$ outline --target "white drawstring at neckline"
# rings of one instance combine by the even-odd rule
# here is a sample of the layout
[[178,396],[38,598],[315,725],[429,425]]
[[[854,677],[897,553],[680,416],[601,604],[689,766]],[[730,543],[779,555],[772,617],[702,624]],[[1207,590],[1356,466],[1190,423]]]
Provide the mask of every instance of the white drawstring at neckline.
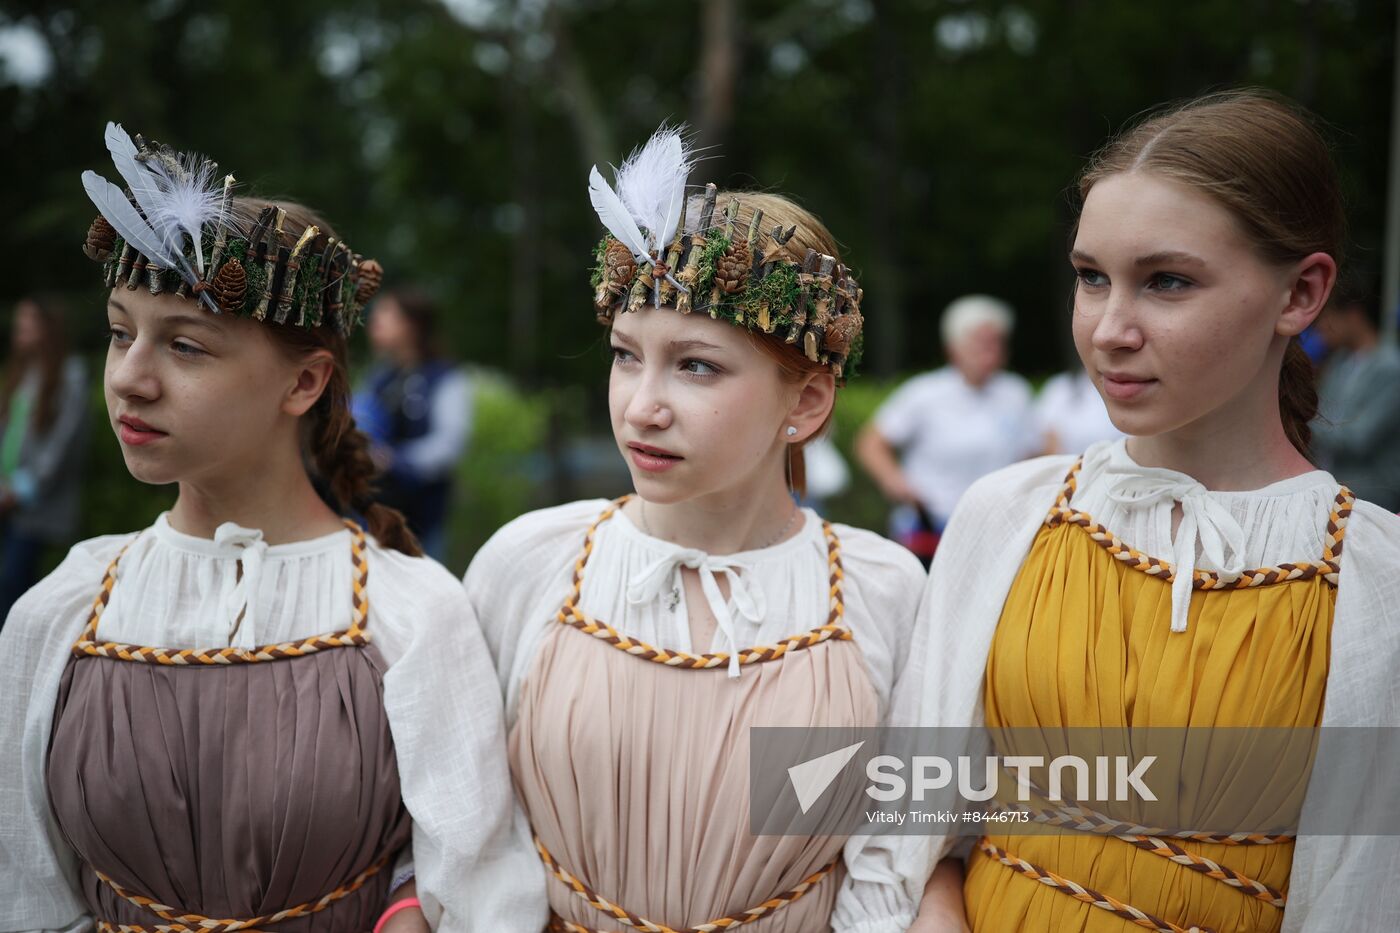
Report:
[[1186,632],[1198,545],[1206,557],[1215,565],[1222,580],[1232,583],[1245,571],[1244,557],[1245,533],[1227,507],[1211,498],[1203,485],[1176,472],[1158,468],[1134,466],[1130,468],[1107,467],[1105,475],[1113,478],[1108,489],[1109,498],[1122,505],[1149,507],[1165,502],[1181,504],[1182,518],[1173,540],[1173,581],[1171,593],[1171,632]]
[[244,528],[232,522],[225,522],[216,529],[214,539],[217,545],[241,548],[238,558],[242,565],[242,572],[235,586],[225,592],[223,603],[230,625],[230,643],[233,635],[246,625],[246,630],[254,641],[259,637],[260,629],[257,624],[256,610],[264,560],[268,547],[261,530]]
[[678,549],[657,559],[639,571],[629,583],[627,594],[629,604],[649,604],[671,587],[678,589],[683,585],[682,568],[695,569],[699,574],[702,591],[721,631],[729,643],[728,677],[733,678],[740,676],[739,644],[732,615],[718,585],[716,574],[724,574],[728,579],[731,597],[741,616],[756,624],[764,618],[765,599],[761,588],[750,588],[740,571],[746,569],[742,564],[722,556],[712,556],[698,549]]

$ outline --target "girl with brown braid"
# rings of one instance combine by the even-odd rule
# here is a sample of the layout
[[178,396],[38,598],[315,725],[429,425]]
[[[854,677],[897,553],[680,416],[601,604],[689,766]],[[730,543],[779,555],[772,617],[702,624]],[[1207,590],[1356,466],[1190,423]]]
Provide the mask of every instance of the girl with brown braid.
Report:
[[[1399,518],[1355,496],[1308,459],[1308,421],[1317,410],[1312,374],[1296,338],[1322,310],[1333,287],[1344,241],[1344,212],[1330,152],[1308,115],[1283,99],[1259,91],[1214,94],[1155,114],[1105,146],[1080,178],[1081,209],[1068,260],[1077,274],[1072,330],[1079,354],[1126,440],[1100,442],[1080,456],[1039,458],[992,474],[974,485],[953,516],[931,571],[915,663],[924,669],[896,698],[895,724],[1021,729],[1003,753],[1043,753],[1040,737],[1086,734],[1110,749],[1155,730],[1151,809],[1142,797],[1085,805],[1035,791],[1021,810],[1036,827],[988,822],[984,837],[967,840],[968,868],[961,903],[972,931],[1302,931],[1391,929],[1400,913],[1400,844],[1375,832],[1374,816],[1393,806],[1393,772],[1378,766],[1381,756],[1346,761],[1320,754],[1291,766],[1260,767],[1233,734],[1285,736],[1311,747],[1318,726],[1400,727]],[[931,914],[959,901],[959,891],[922,885],[934,860],[955,842],[951,835],[928,840],[873,839],[856,861],[884,895],[885,912],[860,930],[947,930]],[[1365,778],[1343,802],[1344,818],[1322,826],[1314,818],[1338,804],[1336,776],[1343,770]],[[1046,788],[1046,768],[1031,768],[1030,781]]]
[[[175,504],[144,531],[80,542],[57,570],[18,601],[0,638],[0,828],[0,930],[204,930],[365,931],[385,912],[403,865],[415,865],[416,904],[442,930],[497,929],[510,901],[540,896],[528,862],[504,845],[512,807],[500,707],[486,647],[455,578],[420,552],[399,514],[372,501],[373,464],[348,408],[347,340],[378,278],[378,265],[351,252],[324,220],[297,204],[232,198],[213,181],[217,211],[194,226],[169,220],[158,200],[178,185],[201,184],[208,167],[108,126],[108,145],[129,190],[109,199],[100,176],[83,178],[102,215],[88,232],[88,256],[105,263],[110,341],[103,380],[109,417],[130,473],[144,483],[177,485]],[[401,930],[415,918],[402,910],[384,929]]]

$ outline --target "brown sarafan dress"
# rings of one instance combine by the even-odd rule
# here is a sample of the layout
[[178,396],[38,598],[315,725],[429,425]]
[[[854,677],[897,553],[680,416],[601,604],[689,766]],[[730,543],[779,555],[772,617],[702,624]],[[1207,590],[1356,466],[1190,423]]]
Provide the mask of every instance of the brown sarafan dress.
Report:
[[878,725],[879,701],[844,616],[839,542],[830,524],[824,525],[830,572],[830,614],[818,626],[777,644],[740,650],[741,677],[727,677],[728,654],[691,655],[638,643],[581,611],[577,603],[597,527],[616,513],[616,502],[589,528],[569,595],[542,641],[522,687],[518,715],[508,741],[513,777],[547,870],[552,932],[587,933],[642,929],[676,933],[744,927],[753,933],[808,933],[828,929],[841,874],[842,836],[756,835],[750,832],[749,790],[750,728],[760,726],[864,727]]
[[47,783],[54,816],[80,861],[80,889],[102,933],[166,930],[229,933],[236,930],[368,931],[383,908],[391,873],[385,868],[410,838],[411,822],[402,803],[394,747],[382,700],[384,662],[364,631],[367,610],[365,534],[352,524],[353,617],[345,631],[254,649],[166,649],[96,642],[97,622],[110,597],[121,555],[114,559],[60,684],[47,765]]

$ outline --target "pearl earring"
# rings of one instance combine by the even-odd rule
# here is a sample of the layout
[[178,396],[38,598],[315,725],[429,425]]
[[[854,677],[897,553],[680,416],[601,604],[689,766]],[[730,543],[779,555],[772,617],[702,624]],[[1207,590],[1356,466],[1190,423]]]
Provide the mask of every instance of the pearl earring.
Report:
[[794,426],[790,425],[786,429],[786,433],[788,437],[793,437],[798,433],[798,429]]

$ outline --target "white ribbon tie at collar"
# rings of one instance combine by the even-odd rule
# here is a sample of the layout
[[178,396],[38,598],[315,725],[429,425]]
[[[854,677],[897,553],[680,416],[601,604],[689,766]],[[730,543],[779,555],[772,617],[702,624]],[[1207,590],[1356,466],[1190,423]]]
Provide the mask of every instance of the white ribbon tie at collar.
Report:
[[676,549],[645,566],[629,583],[627,594],[629,603],[642,606],[658,599],[670,589],[683,587],[682,568],[697,570],[706,601],[729,645],[728,677],[740,676],[739,644],[733,616],[718,584],[717,575],[724,575],[728,581],[731,600],[741,616],[756,624],[763,619],[766,606],[762,588],[751,587],[741,572],[747,569],[740,563],[721,556],[713,556],[697,549]]
[[1195,569],[1197,548],[1218,568],[1222,579],[1228,582],[1238,579],[1244,569],[1245,533],[1228,508],[1212,498],[1202,484],[1169,470],[1137,466],[1129,468],[1109,468],[1104,472],[1112,481],[1107,495],[1115,502],[1132,507],[1150,508],[1166,502],[1181,503],[1182,518],[1173,540],[1173,570],[1171,628],[1173,632],[1186,632]]

